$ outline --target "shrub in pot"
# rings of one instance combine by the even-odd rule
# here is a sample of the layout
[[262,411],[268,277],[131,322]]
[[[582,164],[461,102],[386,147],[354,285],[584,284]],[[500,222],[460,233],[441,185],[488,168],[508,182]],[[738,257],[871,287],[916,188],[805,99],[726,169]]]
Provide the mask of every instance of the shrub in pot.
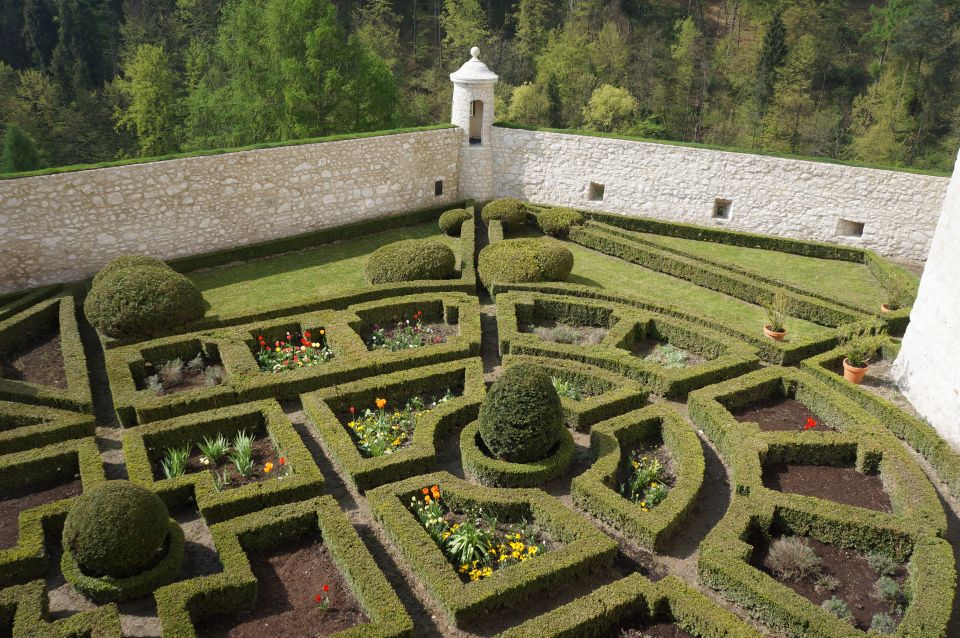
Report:
[[870,361],[882,347],[886,339],[885,327],[877,324],[855,326],[849,329],[840,336],[841,349],[844,355],[843,366],[845,379],[855,384],[860,384],[868,370]]
[[481,440],[493,457],[516,463],[528,463],[546,458],[559,440],[564,430],[564,415],[560,399],[549,376],[539,367],[522,363],[511,366],[504,370],[491,387],[479,410],[479,432]]
[[453,277],[456,271],[456,257],[452,249],[441,242],[434,240],[403,240],[383,246],[372,253],[366,262],[365,275],[370,283],[375,284],[421,280],[447,279]]
[[438,223],[441,230],[446,234],[450,236],[459,236],[462,224],[468,220],[472,220],[472,215],[465,209],[452,209],[441,214]]
[[527,211],[525,204],[519,200],[511,198],[496,199],[484,206],[481,212],[481,217],[484,222],[488,224],[493,220],[500,220],[506,230],[516,229],[521,227],[526,223]]
[[779,341],[785,337],[786,333],[786,323],[788,308],[788,299],[786,293],[782,289],[778,289],[771,298],[761,303],[767,315],[768,322],[764,327],[764,332],[767,337]]
[[885,287],[888,294],[888,302],[881,304],[881,313],[887,313],[892,312],[909,306],[914,302],[915,292],[913,288],[904,276],[895,276],[890,278]]

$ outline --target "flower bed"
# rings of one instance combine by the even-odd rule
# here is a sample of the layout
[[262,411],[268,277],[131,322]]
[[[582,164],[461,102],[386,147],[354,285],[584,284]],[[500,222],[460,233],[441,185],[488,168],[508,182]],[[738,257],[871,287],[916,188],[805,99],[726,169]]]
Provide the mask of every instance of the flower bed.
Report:
[[358,448],[365,457],[377,457],[394,453],[410,444],[416,427],[425,413],[455,398],[453,392],[449,389],[437,399],[425,399],[420,396],[410,397],[402,408],[387,410],[387,398],[375,398],[375,410],[368,408],[358,413],[353,405],[350,408],[351,419],[347,424],[356,440]]
[[403,318],[391,326],[385,327],[374,325],[370,336],[367,341],[370,350],[384,349],[392,352],[444,343],[451,332],[450,327],[443,323],[425,324],[422,310],[418,310],[409,318]]
[[317,341],[313,340],[314,335],[308,330],[304,330],[302,334],[292,334],[288,331],[283,340],[277,339],[270,346],[262,334],[257,337],[259,349],[255,356],[261,371],[274,373],[325,364],[333,358],[333,352],[326,342],[326,331],[323,327],[317,330]]

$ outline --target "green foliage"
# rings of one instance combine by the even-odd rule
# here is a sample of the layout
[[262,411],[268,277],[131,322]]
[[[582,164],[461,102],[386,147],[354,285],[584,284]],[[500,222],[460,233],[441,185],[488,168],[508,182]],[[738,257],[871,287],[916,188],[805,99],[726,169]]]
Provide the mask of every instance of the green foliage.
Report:
[[526,205],[519,200],[511,198],[503,198],[491,202],[485,205],[481,212],[481,217],[484,222],[488,224],[493,220],[500,220],[506,230],[514,230],[519,228],[526,224],[527,210]]
[[513,89],[511,97],[507,116],[510,122],[537,126],[549,124],[550,103],[548,98],[538,86],[530,83],[524,83]]
[[883,612],[873,615],[871,622],[870,631],[886,635],[895,633],[897,626],[897,622],[889,615]]
[[762,304],[767,315],[768,324],[772,332],[782,332],[786,330],[786,320],[788,316],[788,309],[789,299],[785,290],[781,288],[774,291],[773,295]]
[[535,239],[509,239],[489,245],[482,249],[478,257],[478,270],[481,281],[488,289],[494,282],[507,283],[553,281],[565,281],[573,268],[573,255],[570,250],[558,242]]
[[203,316],[205,309],[203,297],[191,281],[184,276],[167,268],[141,266],[117,270],[103,277],[91,290],[84,303],[84,312],[89,321],[103,333],[114,338],[145,338],[158,336],[169,332]]
[[762,113],[774,93],[774,89],[776,82],[778,69],[783,63],[787,55],[786,36],[786,30],[782,17],[782,10],[776,9],[765,30],[761,49],[757,64],[754,97]]
[[161,461],[161,467],[165,477],[169,479],[181,476],[185,473],[187,463],[191,450],[190,446],[173,448],[167,448]]
[[2,157],[0,157],[0,172],[4,173],[11,172],[18,172],[35,170],[41,166],[40,158],[34,143],[23,129],[12,123],[7,126],[3,139]]
[[117,87],[128,103],[127,107],[115,114],[117,125],[131,130],[138,140],[140,155],[146,157],[162,155],[178,151],[180,147],[182,112],[182,99],[178,85],[178,79],[167,51],[161,46],[141,44],[136,50],[132,58],[124,67],[124,78],[117,83]]
[[544,210],[537,215],[537,224],[543,232],[554,237],[561,238],[566,238],[571,227],[575,225],[582,225],[585,221],[583,215],[575,210],[567,208],[549,208]]
[[606,84],[595,89],[583,113],[584,125],[592,129],[603,132],[610,132],[629,133],[639,107],[637,100],[627,90]]
[[854,367],[862,368],[867,366],[869,362],[886,343],[887,339],[884,326],[873,324],[861,324],[848,327],[841,331],[839,336],[840,346],[847,361]]
[[143,570],[154,560],[167,538],[169,517],[166,507],[158,496],[150,490],[126,481],[115,480],[103,483],[81,495],[70,508],[64,524],[63,543],[65,548],[88,574],[118,577],[134,576]]
[[423,280],[449,279],[454,276],[456,268],[456,258],[452,250],[444,244],[433,240],[402,240],[382,247],[373,252],[368,258],[365,269],[366,278],[371,284]]
[[440,215],[438,223],[441,230],[449,236],[459,236],[461,227],[464,222],[472,219],[471,213],[465,209],[460,208],[446,211]]
[[776,539],[771,543],[768,554],[768,561],[771,568],[779,577],[787,581],[814,580],[820,575],[822,568],[822,560],[804,539],[794,536],[789,536]]
[[853,624],[855,620],[853,615],[847,604],[842,600],[835,596],[823,602],[822,607],[824,610],[842,620]]
[[95,287],[111,274],[117,271],[140,267],[152,267],[164,269],[169,269],[169,266],[163,261],[154,257],[143,255],[126,255],[115,258],[103,266],[92,279],[92,286]]
[[549,377],[540,368],[522,363],[506,368],[493,384],[480,409],[479,416],[481,438],[493,457],[517,463],[528,463],[546,457],[559,440],[564,428],[564,418],[560,399]]
[[899,564],[890,556],[880,553],[870,553],[867,558],[870,566],[882,575],[889,576],[895,575],[899,570]]

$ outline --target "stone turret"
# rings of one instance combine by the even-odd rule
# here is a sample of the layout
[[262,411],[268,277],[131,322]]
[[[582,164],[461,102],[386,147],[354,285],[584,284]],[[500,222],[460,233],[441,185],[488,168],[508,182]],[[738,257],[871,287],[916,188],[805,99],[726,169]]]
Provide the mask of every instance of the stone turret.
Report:
[[457,71],[449,76],[454,86],[453,93],[451,122],[463,130],[463,139],[460,151],[460,176],[459,183],[460,197],[484,201],[491,199],[493,195],[493,150],[491,146],[491,132],[494,119],[494,90],[498,77],[479,59],[480,49],[474,46],[470,52],[472,57]]

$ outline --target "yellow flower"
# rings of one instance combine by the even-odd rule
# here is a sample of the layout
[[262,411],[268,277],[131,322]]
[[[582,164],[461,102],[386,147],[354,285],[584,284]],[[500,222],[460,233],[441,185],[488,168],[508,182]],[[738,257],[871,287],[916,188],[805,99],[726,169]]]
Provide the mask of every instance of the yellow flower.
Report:
[[656,488],[658,485],[656,482],[652,482],[651,485],[652,488]]
[[377,398],[376,401],[376,405],[378,409],[382,409],[386,406],[387,402],[387,400],[382,398]]
[[325,333],[325,329],[320,329],[319,332],[320,335],[324,335]]
[[265,473],[269,473],[273,468],[273,463],[271,462],[267,462],[264,466],[264,471]]

